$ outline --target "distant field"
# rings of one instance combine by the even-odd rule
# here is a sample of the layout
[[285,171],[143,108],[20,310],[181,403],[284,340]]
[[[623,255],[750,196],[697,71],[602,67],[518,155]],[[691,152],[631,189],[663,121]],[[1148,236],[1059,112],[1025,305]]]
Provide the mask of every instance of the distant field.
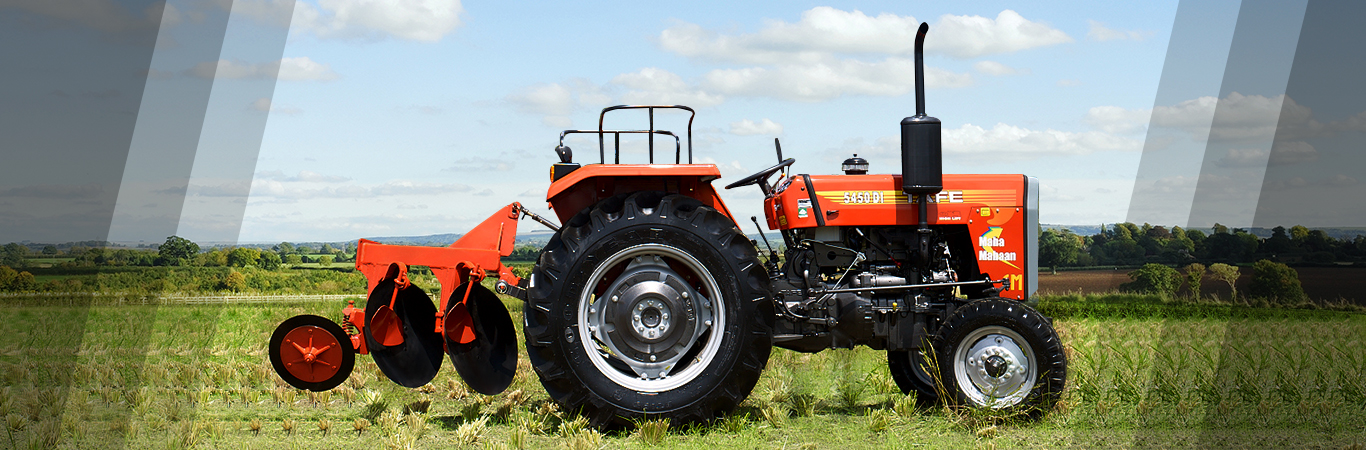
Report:
[[[1366,268],[1350,267],[1302,267],[1295,269],[1298,273],[1305,292],[1310,298],[1322,300],[1336,300],[1340,298],[1359,305],[1366,305]],[[1100,293],[1116,291],[1121,284],[1131,281],[1127,274],[1133,269],[1103,270],[1060,271],[1055,275],[1043,268],[1039,275],[1039,294],[1084,293]],[[1202,297],[1215,296],[1226,299],[1231,293],[1229,286],[1225,283],[1213,280],[1206,273],[1201,290]],[[1240,293],[1246,293],[1251,282],[1251,268],[1243,267],[1236,285]]]
[[[758,385],[734,417],[707,426],[671,431],[657,444],[631,429],[603,434],[582,428],[573,415],[553,408],[521,351],[517,375],[508,393],[487,397],[469,392],[447,362],[434,382],[419,389],[404,389],[384,379],[368,356],[357,356],[356,372],[342,387],[322,394],[288,388],[275,376],[267,360],[265,344],[275,325],[301,312],[334,317],[344,301],[238,305],[49,307],[12,305],[0,327],[0,413],[8,432],[0,432],[0,448],[367,448],[771,448],[796,449],[895,448],[1209,448],[1213,447],[1340,448],[1366,443],[1366,386],[1356,372],[1366,361],[1366,323],[1360,315],[1320,312],[1310,315],[1276,313],[1261,319],[1215,319],[1167,320],[1076,317],[1055,321],[1070,358],[1068,389],[1060,405],[1040,421],[994,420],[986,413],[917,407],[897,390],[886,368],[884,352],[863,348],[804,354],[776,349]],[[520,328],[520,301],[504,299]]]

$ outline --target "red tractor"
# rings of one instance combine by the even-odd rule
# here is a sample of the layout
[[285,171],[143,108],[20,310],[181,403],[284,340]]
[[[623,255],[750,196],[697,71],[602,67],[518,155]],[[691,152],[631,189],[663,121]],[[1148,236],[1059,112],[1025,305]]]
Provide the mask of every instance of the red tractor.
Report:
[[[529,360],[551,398],[565,410],[581,413],[600,426],[652,415],[683,423],[705,421],[732,410],[751,392],[774,346],[807,353],[859,345],[886,350],[890,370],[900,388],[924,399],[997,408],[1049,409],[1064,388],[1066,369],[1063,347],[1049,320],[1025,304],[1037,282],[1038,180],[1021,175],[942,175],[939,120],[925,115],[921,48],[928,26],[922,23],[916,42],[917,115],[902,120],[902,174],[869,175],[867,162],[857,157],[845,161],[842,175],[787,174],[794,159],[784,159],[778,146],[778,164],[728,185],[728,189],[756,184],[763,193],[768,228],[781,232],[785,250],[781,258],[770,248],[765,260],[710,184],[721,175],[715,164],[693,164],[689,115],[685,161],[683,137],[654,127],[655,109],[694,110],[684,106],[617,106],[603,109],[598,130],[567,130],[561,134],[547,199],[562,228],[514,203],[498,212],[448,247],[409,247],[359,241],[357,265],[370,282],[365,308],[345,307],[343,327],[318,316],[291,317],[276,330],[268,349],[279,376],[298,388],[324,391],[340,384],[350,373],[356,352],[371,354],[382,373],[403,386],[418,387],[432,381],[446,352],[464,380],[476,391],[492,395],[507,389],[516,370],[517,348],[510,316],[497,296],[479,283],[485,276],[497,276],[496,291],[524,300],[524,333]],[[499,261],[510,254],[519,218],[530,217],[556,231],[528,278],[520,278]],[[566,134],[597,134],[600,163],[579,165],[564,143]],[[643,134],[650,138],[650,164],[620,164],[621,134]],[[648,130],[606,130],[601,126],[608,111],[645,110],[651,119]],[[408,266],[428,266],[442,286],[438,305],[408,280]],[[654,137],[675,140],[675,164],[654,164]],[[605,161],[608,136],[615,144],[613,164]]]

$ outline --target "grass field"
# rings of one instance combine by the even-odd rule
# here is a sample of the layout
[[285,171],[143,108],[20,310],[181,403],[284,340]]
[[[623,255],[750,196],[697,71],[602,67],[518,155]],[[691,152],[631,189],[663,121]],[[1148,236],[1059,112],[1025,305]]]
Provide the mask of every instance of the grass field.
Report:
[[[602,434],[551,405],[522,353],[518,373],[508,393],[485,397],[466,390],[448,363],[434,382],[419,389],[404,389],[386,380],[367,356],[357,356],[357,370],[342,387],[322,394],[288,388],[272,373],[265,346],[271,332],[281,320],[302,312],[334,317],[343,305],[318,302],[241,305],[116,305],[106,299],[88,307],[12,306],[0,329],[0,447],[21,448],[577,448],[1025,448],[1094,447],[1209,448],[1213,447],[1338,448],[1366,444],[1366,382],[1360,374],[1366,364],[1366,320],[1357,314],[1276,312],[1247,315],[1236,309],[1210,307],[1206,314],[1177,319],[1074,314],[1054,322],[1070,353],[1068,389],[1058,407],[1036,422],[1001,417],[985,411],[919,407],[897,390],[886,368],[884,353],[865,348],[828,351],[812,355],[776,350],[757,388],[734,416],[706,426],[665,431],[660,423]],[[505,300],[520,326],[520,303]]]

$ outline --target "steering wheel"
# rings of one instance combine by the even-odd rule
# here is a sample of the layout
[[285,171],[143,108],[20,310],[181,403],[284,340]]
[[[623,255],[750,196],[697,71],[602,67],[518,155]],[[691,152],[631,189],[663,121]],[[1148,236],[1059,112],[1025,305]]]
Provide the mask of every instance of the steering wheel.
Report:
[[766,182],[769,177],[780,170],[789,166],[795,162],[795,158],[788,158],[769,168],[749,176],[725,186],[727,190],[761,182]]

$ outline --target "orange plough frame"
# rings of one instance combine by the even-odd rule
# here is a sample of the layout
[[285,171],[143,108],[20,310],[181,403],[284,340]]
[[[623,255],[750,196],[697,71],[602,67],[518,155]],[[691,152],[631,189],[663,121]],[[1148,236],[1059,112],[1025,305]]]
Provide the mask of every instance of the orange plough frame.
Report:
[[[435,331],[444,334],[450,341],[463,344],[475,340],[472,319],[463,307],[468,298],[455,299],[457,307],[451,317],[444,317],[452,300],[450,295],[464,282],[478,283],[489,275],[497,274],[499,281],[497,290],[501,293],[520,286],[522,280],[501,262],[501,257],[509,256],[513,250],[518,221],[525,211],[519,203],[515,202],[501,209],[447,247],[388,245],[364,239],[359,240],[356,256],[356,267],[368,280],[367,294],[373,291],[378,284],[387,278],[406,279],[407,266],[427,266],[432,272],[441,286],[440,306],[436,313]],[[351,325],[350,338],[357,353],[369,354],[364,337],[365,307],[357,307],[352,300],[343,311],[347,324]],[[390,266],[394,266],[398,273],[390,274]],[[446,321],[454,321],[447,327]]]

